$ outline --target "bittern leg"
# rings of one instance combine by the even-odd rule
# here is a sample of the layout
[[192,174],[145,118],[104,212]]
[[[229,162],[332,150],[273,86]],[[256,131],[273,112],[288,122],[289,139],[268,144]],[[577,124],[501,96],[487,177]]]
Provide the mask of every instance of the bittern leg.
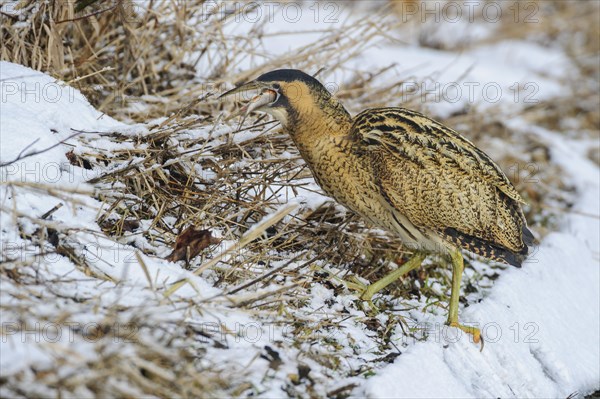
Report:
[[464,267],[463,258],[460,250],[456,249],[450,253],[451,254],[453,269],[451,294],[447,324],[448,326],[456,327],[465,332],[472,335],[475,343],[481,342],[481,350],[483,348],[484,343],[479,329],[474,327],[467,326],[459,324],[458,319],[458,311],[460,290],[460,286]]
[[415,254],[412,258],[395,270],[382,278],[366,287],[359,284],[351,283],[347,286],[362,291],[360,299],[367,301],[371,301],[373,295],[380,291],[412,270],[420,266],[425,258],[425,254]]

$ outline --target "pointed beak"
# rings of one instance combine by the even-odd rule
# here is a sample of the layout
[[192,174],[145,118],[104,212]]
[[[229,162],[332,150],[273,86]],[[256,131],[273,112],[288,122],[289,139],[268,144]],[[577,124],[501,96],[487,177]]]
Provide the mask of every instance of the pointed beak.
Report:
[[241,85],[222,94],[217,99],[221,99],[227,96],[252,90],[256,90],[262,87],[258,82],[254,81],[249,82]]
[[[264,92],[257,95],[250,99],[249,102],[236,112],[227,117],[225,121],[232,119],[240,115],[244,115],[244,119],[253,111],[276,100],[277,98],[277,93],[272,90],[265,90]],[[263,89],[268,86],[262,83],[251,81],[226,92],[219,96],[218,99],[235,94],[255,90]]]

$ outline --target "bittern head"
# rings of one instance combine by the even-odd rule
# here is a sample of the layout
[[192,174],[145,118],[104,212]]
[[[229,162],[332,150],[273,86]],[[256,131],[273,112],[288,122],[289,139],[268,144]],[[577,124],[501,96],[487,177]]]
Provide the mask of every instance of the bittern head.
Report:
[[339,103],[333,99],[328,90],[315,78],[299,70],[289,69],[280,69],[263,74],[254,80],[239,86],[223,94],[219,98],[249,91],[255,91],[259,92],[241,110],[231,117],[243,114],[247,115],[254,111],[264,112],[270,114],[285,126],[293,125],[304,115],[308,115],[317,110],[334,107],[343,109]]

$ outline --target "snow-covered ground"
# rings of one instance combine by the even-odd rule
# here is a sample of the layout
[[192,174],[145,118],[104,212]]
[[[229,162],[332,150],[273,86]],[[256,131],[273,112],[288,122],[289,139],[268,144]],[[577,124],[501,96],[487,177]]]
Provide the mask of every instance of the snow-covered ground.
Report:
[[[16,64],[0,62],[0,164],[0,211],[0,234],[4,267],[31,283],[20,285],[2,275],[0,286],[2,337],[0,344],[0,370],[3,381],[18,375],[25,393],[46,394],[34,386],[39,370],[64,366],[63,377],[89,366],[104,350],[120,352],[138,366],[143,362],[123,339],[114,340],[112,347],[78,332],[111,320],[116,324],[143,317],[160,327],[182,322],[221,336],[226,347],[207,345],[203,362],[247,376],[262,397],[286,396],[281,386],[294,374],[299,374],[298,364],[308,364],[313,371],[314,395],[322,396],[351,383],[353,397],[566,397],[576,392],[586,394],[600,389],[600,169],[586,155],[599,141],[579,138],[572,132],[553,132],[517,117],[507,122],[509,129],[534,137],[548,146],[553,162],[560,166],[577,192],[574,205],[561,217],[559,230],[546,235],[522,269],[505,269],[482,299],[461,310],[460,319],[479,323],[487,343],[483,351],[454,329],[443,327],[444,315],[419,311],[415,318],[433,327],[427,340],[408,343],[396,360],[377,369],[370,378],[341,376],[312,360],[281,325],[269,325],[264,316],[229,305],[261,294],[241,292],[194,312],[180,305],[187,301],[196,303],[223,293],[204,273],[200,277],[157,255],[153,256],[135,249],[148,244],[140,238],[118,241],[105,235],[96,220],[106,206],[99,188],[87,182],[92,172],[68,163],[65,152],[81,153],[80,146],[90,145],[108,152],[135,148],[132,142],[113,143],[109,133],[116,132],[133,137],[149,133],[146,125],[126,125],[96,111],[78,91],[47,75]],[[397,37],[358,54],[346,67],[368,70],[398,62],[400,71],[410,71],[416,81],[436,73],[441,86],[455,83],[465,90],[457,101],[426,102],[438,115],[447,116],[469,103],[485,108],[499,105],[509,113],[525,105],[514,98],[513,84],[532,84],[536,101],[551,98],[563,91],[562,80],[572,66],[559,49],[519,40],[481,46],[463,53],[420,47],[411,42],[409,34],[399,46]],[[315,284],[301,313],[313,314],[315,322],[345,310],[336,338],[347,358],[344,367],[354,371],[375,358],[372,338],[346,315],[364,316],[350,304],[354,298],[350,292],[334,297],[331,288]],[[72,248],[76,256],[55,253],[50,243],[37,247],[31,242],[41,239],[40,226],[62,232],[66,248]],[[182,278],[190,281],[166,300],[163,291]],[[264,47],[288,51],[280,36],[269,42],[266,35]],[[36,308],[16,310],[25,297],[35,298]],[[464,81],[477,83],[474,98],[468,97]],[[495,101],[495,94],[480,90],[486,84],[505,93]],[[92,270],[77,264],[77,256],[85,256]],[[10,391],[0,385],[0,395],[14,395],[14,383]],[[224,334],[223,326],[235,331],[241,326],[242,334]],[[64,204],[47,218],[38,219],[59,204]],[[83,386],[77,392],[81,397],[93,394]],[[151,334],[141,338],[150,344],[159,337]],[[488,38],[494,31],[483,29],[476,34]],[[290,25],[273,23],[268,29],[283,29]],[[442,39],[455,42],[455,38],[438,32]],[[114,395],[127,393],[126,383],[120,392],[109,392]],[[303,36],[306,44],[312,40],[313,33]],[[112,313],[117,307],[128,308],[126,312]],[[323,201],[318,194],[311,199],[316,202]],[[222,249],[236,242],[223,242]],[[328,351],[325,346],[310,350]]]

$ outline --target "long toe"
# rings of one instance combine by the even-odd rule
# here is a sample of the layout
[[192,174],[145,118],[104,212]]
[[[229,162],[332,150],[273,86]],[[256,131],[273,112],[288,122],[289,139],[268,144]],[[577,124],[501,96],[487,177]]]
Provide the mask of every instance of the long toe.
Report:
[[448,326],[455,327],[466,333],[471,335],[474,343],[480,343],[481,347],[480,351],[482,351],[484,346],[484,342],[480,329],[471,326],[467,326],[460,324],[457,322],[450,322]]

